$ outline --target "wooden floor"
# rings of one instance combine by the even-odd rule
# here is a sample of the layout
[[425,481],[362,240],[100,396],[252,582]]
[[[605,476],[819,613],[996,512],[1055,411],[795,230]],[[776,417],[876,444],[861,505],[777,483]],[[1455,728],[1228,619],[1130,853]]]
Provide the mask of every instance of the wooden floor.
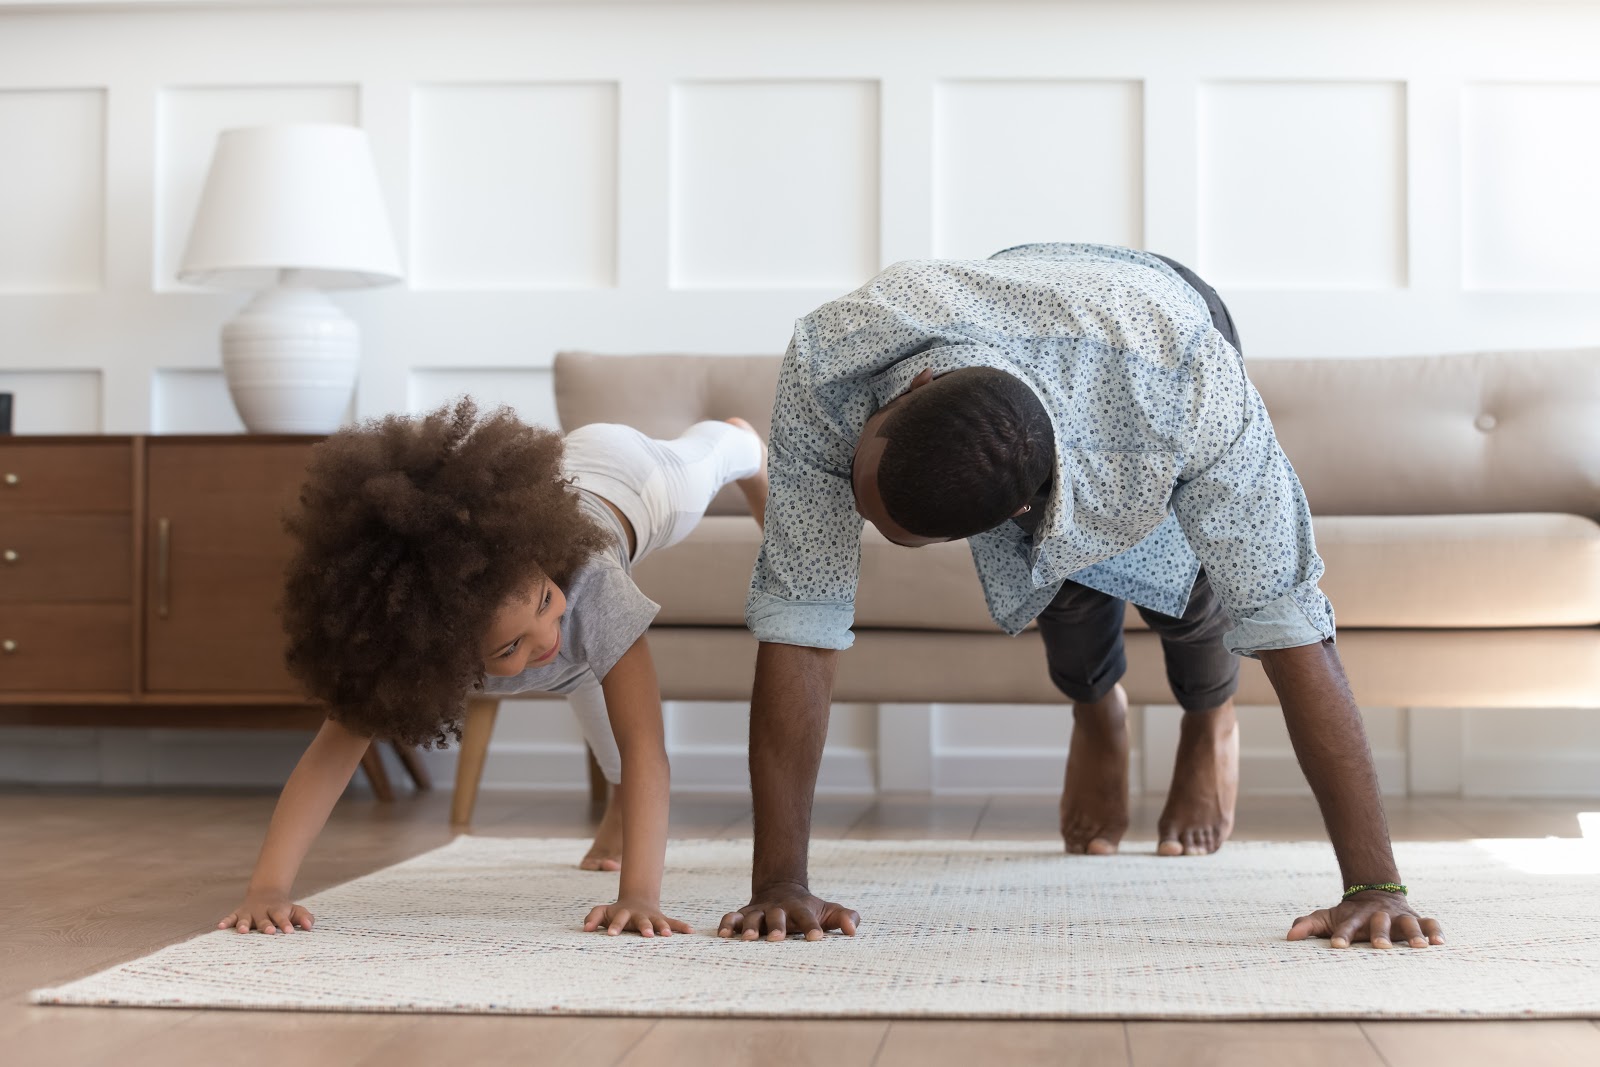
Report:
[[[238,903],[274,798],[255,794],[25,791],[0,792],[0,1062],[10,1067],[62,1064],[152,1065],[293,1064],[297,1067],[464,1064],[820,1064],[829,1067],[1011,1063],[1172,1065],[1314,1065],[1411,1067],[1600,1064],[1600,1022],[1284,1023],[757,1021],[418,1016],[31,1007],[23,1001],[28,989],[73,978],[201,932]],[[1046,797],[820,800],[815,816],[818,838],[1053,838],[1053,802]],[[303,895],[446,843],[448,797],[431,793],[384,805],[356,795],[343,801],[302,873]],[[1391,801],[1395,839],[1579,836],[1578,811],[1600,809],[1600,802]],[[587,830],[584,798],[559,794],[485,794],[474,830],[485,835],[567,836]],[[1323,836],[1314,808],[1305,800],[1254,798],[1241,805],[1239,839],[1303,839]],[[677,797],[670,827],[675,837],[747,836],[750,812],[742,798]],[[1159,806],[1150,802],[1135,813],[1136,836],[1149,839]]]

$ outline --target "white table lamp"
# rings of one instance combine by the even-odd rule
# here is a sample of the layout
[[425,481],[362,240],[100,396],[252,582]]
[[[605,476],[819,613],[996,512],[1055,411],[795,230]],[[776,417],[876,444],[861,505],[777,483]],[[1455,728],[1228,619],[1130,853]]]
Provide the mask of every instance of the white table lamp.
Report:
[[183,281],[215,287],[262,290],[222,331],[222,361],[233,402],[250,432],[327,433],[337,428],[349,403],[359,363],[359,332],[355,323],[320,290],[385,285],[401,280],[401,271],[373,161],[363,129],[324,123],[235,128],[220,135],[178,276]]

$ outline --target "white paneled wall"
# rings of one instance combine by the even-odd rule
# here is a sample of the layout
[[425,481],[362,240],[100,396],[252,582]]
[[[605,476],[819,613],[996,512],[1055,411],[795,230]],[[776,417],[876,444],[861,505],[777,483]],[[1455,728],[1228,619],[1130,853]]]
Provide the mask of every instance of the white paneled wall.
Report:
[[670,205],[671,287],[687,289],[851,289],[879,267],[879,95],[876,81],[806,80],[802,81],[730,81],[689,83],[672,87]]
[[418,87],[412,96],[413,120],[410,282],[418,290],[497,290],[605,288],[616,284],[617,88],[615,81],[565,84],[431,85]]
[[[408,277],[403,286],[336,297],[364,329],[365,353],[353,416],[429,408],[464,391],[554,425],[549,365],[556,350],[781,352],[795,318],[898,258],[978,255],[1031,240],[1094,240],[1148,247],[1193,265],[1229,299],[1251,359],[1593,344],[1599,331],[1600,8],[1580,3],[1295,0],[1251,2],[554,3],[301,5],[241,2],[0,4],[0,390],[15,392],[17,432],[230,432],[239,429],[218,370],[216,330],[246,298],[181,285],[174,279],[216,132],[233,125],[308,120],[356,123],[368,129]],[[1060,708],[853,706],[836,708],[821,784],[823,789],[1055,790],[1070,730]],[[1539,793],[1600,791],[1600,717],[1585,713],[1377,709],[1366,712],[1381,777],[1389,792]],[[34,729],[0,732],[0,780],[278,783],[301,737]],[[503,714],[487,775],[500,786],[578,785],[579,737],[561,703],[528,701]],[[667,710],[677,786],[743,788],[745,709],[682,703]],[[1245,709],[1245,789],[1304,788],[1274,710]],[[1136,724],[1136,779],[1163,789],[1176,735],[1176,711],[1153,708]]]
[[1144,187],[1142,86],[1139,81],[1007,80],[946,80],[936,86],[934,182],[933,256],[953,258],[982,258],[1004,248],[1038,240],[1041,233],[1081,235],[1080,240],[1143,248]]
[[105,189],[105,150],[106,95],[104,89],[15,89],[0,93],[0,130],[5,130],[7,166],[0,168],[0,219],[5,239],[0,241],[0,293],[96,292],[101,288]]
[[1257,289],[1333,290],[1354,289],[1393,290],[1406,286],[1405,87],[1400,82],[1216,82],[1199,88],[1198,255],[1195,269],[1216,284]]
[[1594,196],[1600,150],[1600,84],[1474,84],[1464,90],[1462,114],[1462,184],[1464,285],[1481,290],[1600,291],[1600,261],[1591,251],[1600,239],[1600,197]]

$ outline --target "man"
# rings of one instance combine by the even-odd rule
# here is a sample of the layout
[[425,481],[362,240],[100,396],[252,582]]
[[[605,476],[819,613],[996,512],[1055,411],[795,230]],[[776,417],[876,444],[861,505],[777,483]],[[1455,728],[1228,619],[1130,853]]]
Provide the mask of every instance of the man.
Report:
[[[1182,629],[1209,630],[1212,593],[1228,616],[1227,649],[1260,658],[1281,701],[1293,745],[1322,810],[1346,883],[1341,903],[1295,920],[1289,937],[1328,936],[1335,946],[1441,943],[1438,924],[1411,911],[1400,885],[1361,720],[1333,647],[1333,612],[1316,584],[1322,572],[1303,494],[1247,378],[1226,311],[1204,283],[1169,261],[1143,252],[1092,245],[1029,245],[980,262],[903,262],[801,320],[782,369],[774,411],[766,531],[747,606],[747,622],[760,643],[752,702],[750,756],[756,830],[751,902],[721,920],[721,936],[819,939],[827,929],[855,933],[857,913],[811,894],[806,869],[810,814],[838,651],[849,647],[863,518],[902,546],[968,538],[992,617],[1013,635],[1039,617],[1057,684],[1096,683],[1073,697],[1080,711],[1111,676],[1110,707],[1090,708],[1076,722],[1062,817],[1068,844],[1111,852],[1126,824],[1126,740],[1115,689],[1120,653],[1100,648],[1074,665],[1050,632],[1085,632],[1107,603],[1126,599]],[[1231,807],[1227,769],[1203,783],[1203,759],[1192,759],[1187,782],[1176,782],[1180,852],[1219,845],[1227,820],[1208,822],[1201,809]],[[1195,689],[1198,710],[1225,726],[1232,683],[1213,666],[1213,684]]]

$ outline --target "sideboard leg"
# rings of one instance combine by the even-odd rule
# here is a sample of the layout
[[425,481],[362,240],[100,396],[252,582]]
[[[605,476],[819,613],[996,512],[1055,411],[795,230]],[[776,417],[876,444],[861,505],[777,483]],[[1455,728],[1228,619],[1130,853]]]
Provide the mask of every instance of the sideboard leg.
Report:
[[381,752],[376,743],[370,743],[360,760],[377,800],[387,803],[394,801],[394,793],[388,776],[382,761]]
[[399,760],[416,787],[420,791],[430,790],[432,786],[431,777],[417,750],[413,746],[394,743],[393,748]]
[[466,826],[471,822],[487,753],[498,711],[499,700],[469,700],[457,765],[451,813],[451,824],[457,826]]

